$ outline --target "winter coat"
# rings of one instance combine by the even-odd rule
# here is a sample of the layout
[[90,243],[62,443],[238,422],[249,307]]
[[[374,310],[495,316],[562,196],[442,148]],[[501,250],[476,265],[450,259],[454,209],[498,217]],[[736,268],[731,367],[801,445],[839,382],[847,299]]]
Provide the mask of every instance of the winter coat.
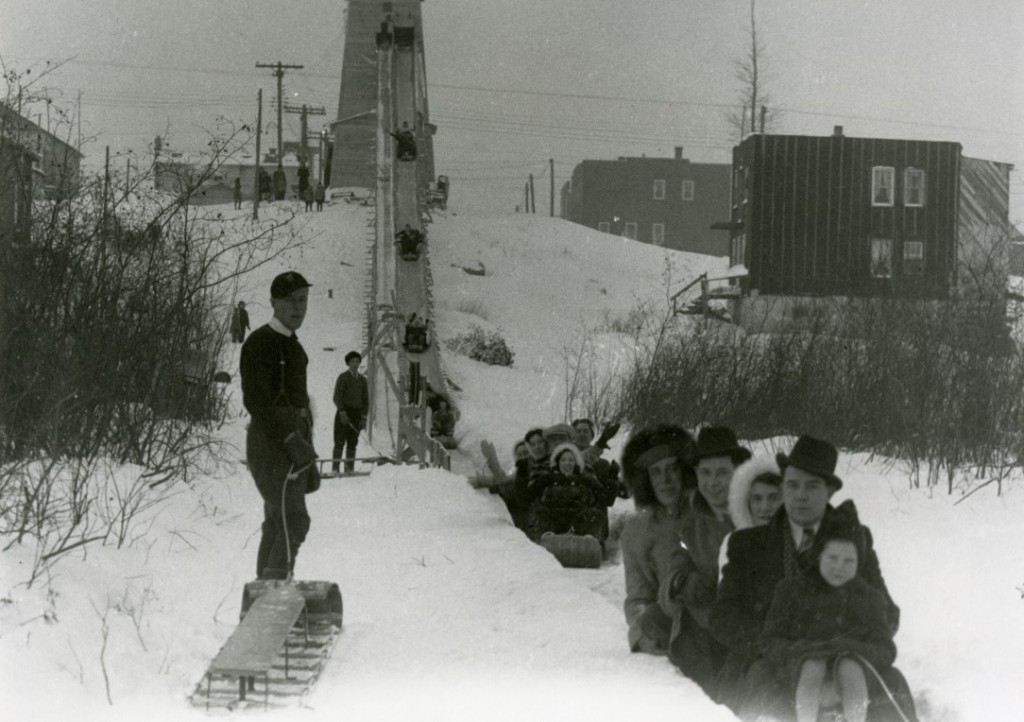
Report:
[[[607,510],[599,500],[601,486],[594,476],[582,471],[582,460],[579,452],[573,444],[567,443],[555,447],[546,468],[532,475],[527,490],[530,507],[529,535],[536,540],[548,531],[559,534],[571,531],[581,535],[591,534],[603,544],[608,535]],[[565,451],[571,451],[576,462],[574,472],[566,476],[558,470],[556,460]]]
[[318,183],[315,189],[314,194],[314,198],[316,202],[323,202],[325,199],[325,192],[324,188],[322,184]]
[[[761,657],[760,637],[778,583],[787,576],[787,569],[798,571],[806,561],[797,556],[785,508],[781,507],[768,524],[734,532],[729,539],[722,576],[709,618],[709,628],[713,636],[729,650],[720,679],[720,699],[736,709],[746,691],[743,681],[751,664]],[[881,573],[869,527],[862,526],[865,544],[863,557],[860,561],[860,577],[883,595],[886,604],[885,617],[887,624],[894,634],[899,625],[899,609],[890,596]],[[826,511],[826,517],[833,511],[830,506]]]
[[[531,477],[528,491],[531,502],[555,508],[597,507],[599,489],[597,481],[592,475],[583,472],[583,466],[579,451],[571,444],[563,444],[556,447],[550,458],[547,468],[539,471]],[[576,465],[572,474],[566,475],[559,470],[556,459],[566,450],[573,452]]]
[[846,655],[858,655],[881,672],[890,668],[896,657],[896,649],[886,617],[886,598],[880,592],[858,576],[838,589],[828,585],[813,567],[800,575],[780,581],[776,588],[761,637],[763,652],[770,666],[787,689],[795,689],[803,661],[810,659],[833,659]]
[[643,626],[644,615],[662,611],[658,607],[659,578],[656,551],[662,545],[678,544],[679,518],[658,507],[649,507],[640,509],[628,518],[623,528],[620,539],[625,577],[625,592],[624,610],[628,628],[628,638],[630,651],[666,654],[668,644],[659,644]]
[[[680,522],[678,542],[667,557],[667,565],[662,571],[658,600],[664,611],[675,619],[673,637],[680,633],[680,615],[685,609],[700,627],[707,628],[711,604],[714,600],[718,577],[719,551],[723,540],[734,528],[730,519],[718,520],[701,493],[697,492],[693,497]],[[682,595],[674,594],[673,588],[682,590]]]

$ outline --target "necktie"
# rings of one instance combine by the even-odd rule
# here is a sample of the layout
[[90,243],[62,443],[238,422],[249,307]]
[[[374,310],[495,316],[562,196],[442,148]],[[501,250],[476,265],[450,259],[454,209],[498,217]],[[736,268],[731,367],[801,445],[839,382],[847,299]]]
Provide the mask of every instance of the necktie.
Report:
[[812,546],[814,538],[814,529],[810,527],[803,528],[803,532],[798,549],[798,553],[802,553],[808,550]]

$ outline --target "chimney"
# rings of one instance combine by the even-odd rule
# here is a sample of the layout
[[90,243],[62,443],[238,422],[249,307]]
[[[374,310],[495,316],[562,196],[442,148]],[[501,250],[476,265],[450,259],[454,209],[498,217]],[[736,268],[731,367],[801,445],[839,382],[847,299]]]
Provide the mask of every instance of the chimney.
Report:
[[833,131],[833,135],[836,137],[843,137],[843,125],[835,125]]
[[683,160],[683,146],[675,146],[674,151],[674,156],[675,160]]

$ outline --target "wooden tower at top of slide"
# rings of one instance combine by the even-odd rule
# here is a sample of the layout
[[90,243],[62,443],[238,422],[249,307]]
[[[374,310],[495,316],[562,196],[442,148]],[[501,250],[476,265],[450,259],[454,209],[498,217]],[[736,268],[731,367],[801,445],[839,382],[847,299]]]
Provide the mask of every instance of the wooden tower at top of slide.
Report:
[[427,101],[421,0],[347,0],[344,49],[337,119],[331,123],[334,144],[330,181],[330,187],[375,187],[377,172],[375,154],[376,132],[378,121],[377,34],[388,27],[414,29],[416,62],[416,104],[417,116],[415,132],[417,136],[419,183],[422,187],[433,180],[434,170],[432,135],[435,129],[430,123]]

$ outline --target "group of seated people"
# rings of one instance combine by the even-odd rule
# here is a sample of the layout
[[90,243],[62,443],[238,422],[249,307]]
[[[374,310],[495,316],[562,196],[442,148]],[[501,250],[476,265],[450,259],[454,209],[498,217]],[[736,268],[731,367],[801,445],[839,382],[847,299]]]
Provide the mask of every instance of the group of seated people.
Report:
[[416,158],[416,141],[414,133],[404,125],[402,129],[389,133],[396,141],[396,150],[397,158],[402,161],[413,160]]
[[413,312],[405,324],[405,330],[403,340],[403,346],[405,350],[411,353],[421,353],[429,348],[429,319],[423,317]]
[[415,260],[419,258],[426,240],[424,233],[421,230],[412,228],[408,222],[396,235],[396,239],[395,244],[399,246],[399,252],[403,259],[408,260]]
[[665,656],[715,700],[730,707],[743,720],[769,719],[815,721],[825,712],[845,721],[917,719],[906,680],[894,666],[899,610],[887,591],[868,527],[861,524],[852,500],[835,507],[828,502],[843,482],[835,473],[838,452],[831,442],[801,435],[788,455],[753,456],[726,426],[702,428],[696,440],[682,427],[664,424],[638,430],[624,445],[621,469],[632,491],[636,512],[625,523],[621,538],[626,587],[625,611],[631,650]]
[[514,523],[537,543],[547,534],[570,534],[595,537],[603,549],[609,534],[608,509],[621,493],[617,464],[601,458],[609,440],[618,432],[619,424],[613,423],[606,426],[595,442],[595,427],[589,419],[581,418],[570,424],[559,423],[549,427],[531,429],[514,446],[515,467],[507,472],[498,463],[493,445],[486,441],[481,444],[492,475],[491,479],[478,481],[478,485],[488,486],[504,500]]

